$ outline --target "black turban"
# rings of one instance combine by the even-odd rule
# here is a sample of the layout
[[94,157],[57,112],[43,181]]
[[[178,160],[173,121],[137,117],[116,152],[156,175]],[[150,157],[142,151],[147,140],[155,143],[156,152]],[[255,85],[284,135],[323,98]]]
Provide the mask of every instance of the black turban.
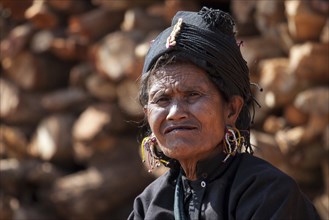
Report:
[[228,97],[235,95],[239,95],[244,99],[245,104],[236,125],[242,129],[249,129],[251,120],[250,114],[247,105],[255,101],[251,93],[249,77],[249,70],[246,62],[241,55],[240,46],[236,41],[234,29],[234,22],[230,15],[218,9],[211,9],[204,7],[198,12],[179,11],[174,17],[171,26],[159,34],[157,38],[152,42],[149,50],[145,58],[143,73],[145,73],[152,69],[158,58],[165,54],[172,54],[183,59],[188,60],[205,70],[213,81],[219,82],[221,91]]

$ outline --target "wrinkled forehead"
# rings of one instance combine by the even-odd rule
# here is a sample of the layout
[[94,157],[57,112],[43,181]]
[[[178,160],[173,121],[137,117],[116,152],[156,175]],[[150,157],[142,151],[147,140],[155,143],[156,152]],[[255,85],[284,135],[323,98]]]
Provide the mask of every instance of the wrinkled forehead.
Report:
[[185,63],[181,63],[173,63],[160,67],[153,71],[150,76],[149,83],[149,87],[156,85],[161,86],[159,85],[167,86],[171,85],[172,86],[178,84],[182,87],[199,87],[199,85],[208,86],[212,83],[207,75],[206,71],[199,67],[191,63],[183,62]]
[[166,63],[165,65],[161,65],[153,69],[150,73],[150,77],[157,78],[166,77],[171,76],[171,77],[177,74],[180,75],[184,74],[186,75],[190,75],[191,78],[195,74],[200,74],[206,76],[206,70],[203,69],[193,63],[189,61],[180,61],[176,62]]

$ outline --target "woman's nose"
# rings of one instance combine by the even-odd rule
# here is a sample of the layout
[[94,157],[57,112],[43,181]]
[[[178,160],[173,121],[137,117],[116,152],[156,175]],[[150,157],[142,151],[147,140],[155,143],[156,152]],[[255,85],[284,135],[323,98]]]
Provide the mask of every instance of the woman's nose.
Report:
[[169,110],[167,117],[167,120],[177,120],[185,118],[188,116],[187,109],[186,105],[182,102],[175,102],[170,105]]

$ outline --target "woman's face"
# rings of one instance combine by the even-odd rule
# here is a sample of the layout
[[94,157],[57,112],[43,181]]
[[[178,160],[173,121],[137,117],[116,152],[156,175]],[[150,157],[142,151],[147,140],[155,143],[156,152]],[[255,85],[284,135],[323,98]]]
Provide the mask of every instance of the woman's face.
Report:
[[170,157],[178,160],[182,159],[195,158],[201,159],[212,153],[216,149],[218,148],[223,139],[226,122],[225,118],[227,118],[229,111],[227,105],[223,100],[221,95],[214,85],[209,79],[204,70],[190,63],[182,63],[168,65],[157,70],[155,74],[150,77],[149,82],[149,97],[148,104],[145,110],[150,127],[157,139],[159,145],[164,154]]

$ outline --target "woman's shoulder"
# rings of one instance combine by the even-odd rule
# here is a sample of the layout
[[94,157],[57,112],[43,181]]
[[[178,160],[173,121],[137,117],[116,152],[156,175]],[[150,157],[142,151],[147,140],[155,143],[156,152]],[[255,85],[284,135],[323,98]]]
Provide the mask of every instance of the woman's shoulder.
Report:
[[246,171],[249,171],[250,173],[261,174],[265,175],[268,174],[282,176],[287,177],[288,175],[286,174],[278,168],[273,165],[267,161],[259,157],[252,155],[248,153],[241,153],[240,156],[239,161],[240,159],[239,169]]
[[256,194],[267,195],[275,195],[276,200],[285,199],[287,197],[296,198],[298,197],[307,200],[305,196],[302,192],[297,182],[290,176],[268,162],[258,157],[252,155],[246,154],[241,154],[239,159],[239,163],[234,177],[233,184],[237,190],[235,192],[241,195],[252,192]]
[[144,190],[141,195],[145,196],[149,196],[152,197],[153,195],[157,195],[159,192],[160,191],[166,190],[168,188],[174,188],[174,183],[175,185],[176,178],[174,178],[175,174],[173,171],[169,170],[157,178],[147,186]]
[[266,161],[256,156],[251,155],[246,153],[240,155],[239,161],[239,165],[237,171],[237,175],[240,175],[244,180],[249,181],[255,182],[253,183],[260,182],[270,181],[274,184],[275,183],[283,184],[284,183],[281,187],[285,186],[289,188],[290,187],[296,187],[297,185],[294,179],[273,165]]
[[[285,219],[288,213],[291,217],[291,219],[319,219],[317,214],[311,202],[302,192],[294,179],[266,161],[258,157],[246,154],[240,154],[236,159],[238,164],[232,186],[232,201],[239,205],[238,213],[245,216],[247,212],[255,218],[253,219],[267,219],[271,218],[278,219]],[[251,207],[250,204],[254,204]]]
[[149,184],[139,196],[137,196],[134,202],[134,209],[129,218],[127,219],[169,219],[168,217],[172,216],[172,209],[173,207],[172,202],[174,199],[175,181],[172,181],[177,178],[174,171],[169,170]]

